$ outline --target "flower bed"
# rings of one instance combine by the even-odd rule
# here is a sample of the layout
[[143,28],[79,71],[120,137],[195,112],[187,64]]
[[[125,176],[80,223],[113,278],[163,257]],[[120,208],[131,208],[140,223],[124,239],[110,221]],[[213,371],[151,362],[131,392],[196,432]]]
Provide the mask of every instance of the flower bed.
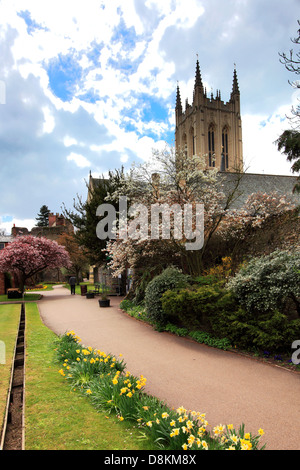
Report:
[[126,366],[121,355],[117,358],[110,354],[81,345],[81,339],[71,331],[58,338],[56,350],[57,358],[61,365],[59,372],[70,384],[72,390],[76,390],[88,397],[96,408],[103,409],[116,414],[120,421],[131,420],[138,423],[144,437],[152,440],[156,447],[169,450],[259,450],[259,439],[263,434],[263,430],[259,429],[257,435],[245,432],[243,424],[236,431],[232,425],[218,425],[209,431],[205,413],[188,411],[183,407],[172,409],[156,398],[146,394],[144,390],[146,379],[143,375],[136,377],[125,370]]
[[27,287],[25,290],[27,292],[41,290],[45,290],[49,287],[46,285],[39,284],[39,285]]

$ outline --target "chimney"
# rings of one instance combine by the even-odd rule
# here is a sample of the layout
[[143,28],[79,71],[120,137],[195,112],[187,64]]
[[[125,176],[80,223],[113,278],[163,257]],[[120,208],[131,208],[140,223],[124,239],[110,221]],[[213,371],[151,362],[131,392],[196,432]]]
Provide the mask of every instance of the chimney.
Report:
[[48,217],[49,225],[49,227],[53,227],[51,226],[55,225],[56,220],[56,216],[52,213],[50,213]]

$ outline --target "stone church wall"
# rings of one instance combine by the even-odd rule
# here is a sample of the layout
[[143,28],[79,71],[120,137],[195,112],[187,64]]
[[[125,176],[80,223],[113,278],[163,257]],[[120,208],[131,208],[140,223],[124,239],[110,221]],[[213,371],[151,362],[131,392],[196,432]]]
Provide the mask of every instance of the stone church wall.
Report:
[[[295,176],[256,174],[245,173],[241,178],[236,194],[238,196],[232,207],[237,209],[241,208],[248,197],[252,194],[257,192],[261,192],[269,194],[273,192],[277,192],[281,195],[284,195],[291,199],[295,205],[300,204],[300,193],[293,193],[293,188],[298,178]],[[233,190],[237,180],[241,175],[234,173],[225,172],[223,173],[219,173],[219,177],[223,185],[223,189],[226,194]]]

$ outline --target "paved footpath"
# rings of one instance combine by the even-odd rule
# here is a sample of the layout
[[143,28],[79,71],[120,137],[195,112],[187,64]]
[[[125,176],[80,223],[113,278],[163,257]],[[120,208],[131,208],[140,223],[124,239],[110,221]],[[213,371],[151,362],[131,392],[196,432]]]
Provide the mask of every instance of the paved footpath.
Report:
[[136,376],[143,374],[147,379],[146,391],[164,401],[170,406],[185,408],[206,413],[206,418],[212,427],[219,424],[233,424],[236,428],[244,422],[246,431],[256,433],[260,427],[266,432],[261,442],[266,442],[268,450],[300,450],[300,374],[244,357],[234,353],[213,348],[169,334],[156,332],[148,325],[129,317],[119,309],[120,297],[111,297],[111,308],[99,308],[98,298],[90,299],[77,295],[73,296],[66,288],[58,287],[54,290],[44,292],[42,300],[38,302],[41,318],[45,325],[57,334],[62,334],[70,330],[79,335],[84,345],[99,349],[117,356],[121,352],[126,363],[126,369]]

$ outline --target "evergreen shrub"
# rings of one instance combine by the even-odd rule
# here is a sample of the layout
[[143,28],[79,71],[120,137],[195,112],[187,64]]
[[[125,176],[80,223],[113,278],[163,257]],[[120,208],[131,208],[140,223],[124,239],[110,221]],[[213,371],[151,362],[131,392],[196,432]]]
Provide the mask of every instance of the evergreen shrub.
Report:
[[214,329],[215,318],[225,313],[236,310],[236,301],[233,294],[227,291],[218,284],[212,285],[206,285],[204,284],[199,287],[186,288],[175,291],[168,291],[163,294],[162,299],[162,307],[167,319],[175,324],[191,329],[200,329],[211,333]]
[[147,312],[147,316],[150,321],[162,325],[166,323],[166,317],[163,311],[162,307],[162,303],[161,299],[163,294],[168,290],[178,289],[187,286],[190,279],[190,277],[184,274],[178,269],[174,267],[168,267],[160,274],[154,277],[147,286],[145,293],[145,307]]
[[272,353],[280,352],[287,353],[291,352],[291,345],[294,340],[300,338],[300,319],[289,321],[287,316],[277,311],[264,314],[259,317],[250,314],[240,307],[233,312],[223,312],[223,314],[214,318],[213,332],[220,337],[225,337],[229,340],[231,344],[241,349],[250,350],[257,350],[262,352],[267,350]]

